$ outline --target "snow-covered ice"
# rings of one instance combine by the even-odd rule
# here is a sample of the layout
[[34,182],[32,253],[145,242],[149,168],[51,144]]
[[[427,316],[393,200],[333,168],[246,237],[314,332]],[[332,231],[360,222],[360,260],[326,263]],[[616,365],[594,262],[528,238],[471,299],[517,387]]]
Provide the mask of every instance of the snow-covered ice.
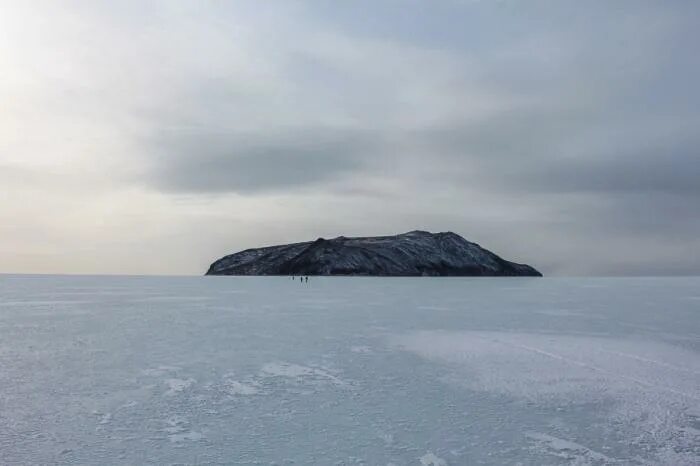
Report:
[[283,277],[196,277],[188,278],[0,276],[0,464],[181,464],[418,465],[700,465],[700,307],[698,278],[579,279],[361,278],[312,278],[303,285]]
[[420,462],[422,466],[448,466],[445,460],[436,456],[434,453],[430,452],[420,458]]

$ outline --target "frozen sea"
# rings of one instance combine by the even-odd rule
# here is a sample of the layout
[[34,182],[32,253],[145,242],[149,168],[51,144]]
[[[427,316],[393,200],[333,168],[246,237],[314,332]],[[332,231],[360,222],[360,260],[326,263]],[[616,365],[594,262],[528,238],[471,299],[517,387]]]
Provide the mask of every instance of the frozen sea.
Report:
[[0,464],[142,465],[194,464],[267,465],[591,465],[700,465],[700,278],[571,279],[543,278],[311,278],[308,284],[282,277],[89,277],[0,275]]

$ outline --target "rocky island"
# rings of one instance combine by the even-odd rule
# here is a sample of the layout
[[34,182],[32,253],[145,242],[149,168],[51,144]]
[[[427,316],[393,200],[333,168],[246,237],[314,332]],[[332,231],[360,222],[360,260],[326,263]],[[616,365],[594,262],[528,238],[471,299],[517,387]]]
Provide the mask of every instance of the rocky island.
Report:
[[431,233],[424,231],[413,231],[393,236],[320,238],[314,241],[250,249],[226,256],[214,262],[207,271],[206,275],[328,275],[393,276],[543,276],[531,266],[508,261],[452,232]]

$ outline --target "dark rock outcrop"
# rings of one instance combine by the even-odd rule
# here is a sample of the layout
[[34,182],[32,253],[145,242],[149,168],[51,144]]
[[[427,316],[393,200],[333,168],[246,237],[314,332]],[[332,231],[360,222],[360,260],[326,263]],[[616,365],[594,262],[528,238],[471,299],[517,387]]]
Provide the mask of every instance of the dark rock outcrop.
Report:
[[210,266],[207,275],[352,275],[375,276],[541,276],[540,272],[529,266],[510,262],[452,232],[431,233],[420,230],[393,236],[320,239],[316,241],[251,249],[223,257]]

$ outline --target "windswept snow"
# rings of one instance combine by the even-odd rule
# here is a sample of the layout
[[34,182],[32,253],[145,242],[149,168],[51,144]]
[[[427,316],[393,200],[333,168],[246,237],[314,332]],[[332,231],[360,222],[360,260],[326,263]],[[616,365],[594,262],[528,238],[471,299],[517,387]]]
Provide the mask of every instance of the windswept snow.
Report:
[[444,459],[437,457],[434,453],[430,452],[420,457],[420,464],[423,466],[447,466],[447,462]]
[[226,382],[226,389],[229,394],[234,395],[254,395],[259,393],[259,389],[256,385],[248,383],[240,382],[235,380],[227,379]]
[[165,395],[174,395],[182,392],[191,387],[196,381],[192,378],[184,379],[178,379],[175,378],[171,379],[166,379],[165,383],[168,388]]
[[0,276],[0,464],[332,464],[444,466],[471,464],[502,465],[700,465],[700,279],[425,279],[315,278],[303,286],[284,277],[168,278]]
[[273,362],[264,365],[261,371],[262,375],[266,377],[284,377],[301,380],[306,379],[325,381],[331,382],[338,385],[345,385],[345,382],[336,377],[325,370],[288,363]]
[[584,446],[574,442],[558,438],[545,434],[533,432],[525,434],[527,437],[534,440],[544,451],[560,458],[570,461],[578,461],[578,463],[609,464],[614,464],[619,462],[605,455],[591,450]]

